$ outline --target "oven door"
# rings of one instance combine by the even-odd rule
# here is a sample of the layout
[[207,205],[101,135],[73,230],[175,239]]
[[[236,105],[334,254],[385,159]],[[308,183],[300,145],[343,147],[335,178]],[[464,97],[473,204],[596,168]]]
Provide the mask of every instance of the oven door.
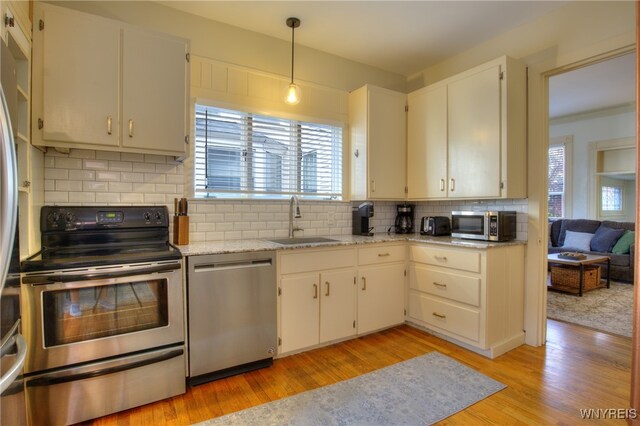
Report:
[[112,266],[96,268],[24,274],[22,280],[26,300],[23,305],[23,330],[30,349],[25,366],[25,373],[29,373],[87,362],[143,350],[184,342],[183,297],[181,259],[163,262]]
[[452,237],[482,240],[488,240],[489,235],[487,218],[484,212],[452,211],[451,233]]

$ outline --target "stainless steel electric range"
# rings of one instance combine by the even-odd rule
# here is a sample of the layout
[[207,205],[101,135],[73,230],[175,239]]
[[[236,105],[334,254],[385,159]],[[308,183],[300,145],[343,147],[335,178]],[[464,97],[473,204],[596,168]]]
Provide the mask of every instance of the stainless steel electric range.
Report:
[[25,368],[25,380],[28,416],[31,424],[72,424],[173,396],[185,392],[184,330],[182,258],[178,249],[169,243],[169,217],[167,208],[162,206],[110,207],[68,207],[46,206],[41,209],[41,230],[42,252],[22,262],[22,285],[24,297],[23,328],[29,350]]

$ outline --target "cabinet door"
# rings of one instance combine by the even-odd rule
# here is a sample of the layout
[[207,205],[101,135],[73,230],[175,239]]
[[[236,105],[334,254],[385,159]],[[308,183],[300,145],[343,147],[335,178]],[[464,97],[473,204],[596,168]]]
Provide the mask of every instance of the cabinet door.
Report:
[[358,334],[366,333],[404,322],[404,295],[405,291],[404,278],[404,264],[393,264],[376,267],[369,267],[360,269],[358,284],[357,319],[357,328]]
[[501,195],[500,189],[501,177],[501,135],[500,126],[501,122],[500,83],[500,67],[496,65],[465,78],[453,82],[448,85],[448,191],[449,198],[497,197]]
[[356,273],[354,269],[349,270],[322,272],[320,284],[321,292],[320,317],[320,343],[343,338],[350,336],[355,335],[355,329],[354,325],[355,317],[355,281]]
[[319,303],[320,299],[319,273],[311,273],[281,278],[280,287],[281,291],[280,300],[280,336],[282,343],[278,353],[283,353],[319,344]]
[[407,158],[408,170],[407,176],[408,184],[408,199],[443,198],[447,196],[446,186],[447,178],[447,85],[442,85],[437,87],[427,87],[408,95],[408,154]]
[[380,88],[369,86],[368,110],[368,163],[367,168],[370,199],[405,199],[406,173],[406,95]]
[[123,146],[134,148],[181,153],[185,153],[186,117],[186,74],[187,64],[186,60],[187,46],[184,40],[145,31],[128,28],[124,30],[123,47]]
[[113,21],[87,14],[56,7],[48,7],[42,11],[45,28],[42,32],[42,44],[38,50],[42,54],[43,70],[43,139],[99,145],[117,146],[119,142],[118,109],[120,54],[120,28]]

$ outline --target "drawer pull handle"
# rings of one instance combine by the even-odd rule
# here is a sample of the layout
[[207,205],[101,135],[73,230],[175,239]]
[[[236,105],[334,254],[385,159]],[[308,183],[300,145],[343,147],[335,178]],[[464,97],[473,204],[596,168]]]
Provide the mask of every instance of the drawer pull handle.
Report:
[[446,284],[435,282],[433,282],[433,286],[434,285],[438,287],[441,287],[446,288],[447,286]]
[[318,297],[318,286],[317,284],[313,284],[314,290],[314,294],[313,299],[317,299]]
[[451,192],[455,191],[455,179],[451,178],[450,181],[450,190]]
[[432,315],[438,318],[445,319],[446,319],[446,315],[437,313],[438,312],[433,312]]
[[434,256],[435,259],[439,261],[445,262],[447,261],[447,257],[445,256]]
[[107,134],[110,135],[112,134],[112,116],[108,116],[107,119]]
[[366,290],[366,277],[362,277],[363,285],[362,290]]
[[327,280],[325,283],[327,287],[327,289],[325,295],[325,296],[329,296],[330,294],[330,284]]
[[440,191],[443,192],[445,191],[445,179],[440,179]]
[[390,256],[390,253],[378,253],[378,257],[386,257]]
[[128,129],[129,137],[132,138],[133,136],[133,130],[134,126],[133,121],[131,118],[129,121]]

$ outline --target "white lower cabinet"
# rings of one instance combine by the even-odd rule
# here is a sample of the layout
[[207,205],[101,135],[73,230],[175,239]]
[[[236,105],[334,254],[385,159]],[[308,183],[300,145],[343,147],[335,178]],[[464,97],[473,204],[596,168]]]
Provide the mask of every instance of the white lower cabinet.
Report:
[[417,244],[409,246],[409,288],[408,321],[423,327],[491,358],[498,356],[524,343],[524,245],[509,245],[484,249],[456,248],[444,248],[440,245]]
[[345,339],[357,335],[368,333],[403,323],[405,319],[405,274],[406,244],[378,244],[361,248],[302,249],[279,252],[279,355],[291,353],[322,344]]
[[323,250],[307,249],[291,251],[279,254],[279,350],[279,354],[297,351],[323,343],[346,338],[356,334],[355,322],[356,296],[355,284],[357,273],[355,269],[355,248],[343,249]]

